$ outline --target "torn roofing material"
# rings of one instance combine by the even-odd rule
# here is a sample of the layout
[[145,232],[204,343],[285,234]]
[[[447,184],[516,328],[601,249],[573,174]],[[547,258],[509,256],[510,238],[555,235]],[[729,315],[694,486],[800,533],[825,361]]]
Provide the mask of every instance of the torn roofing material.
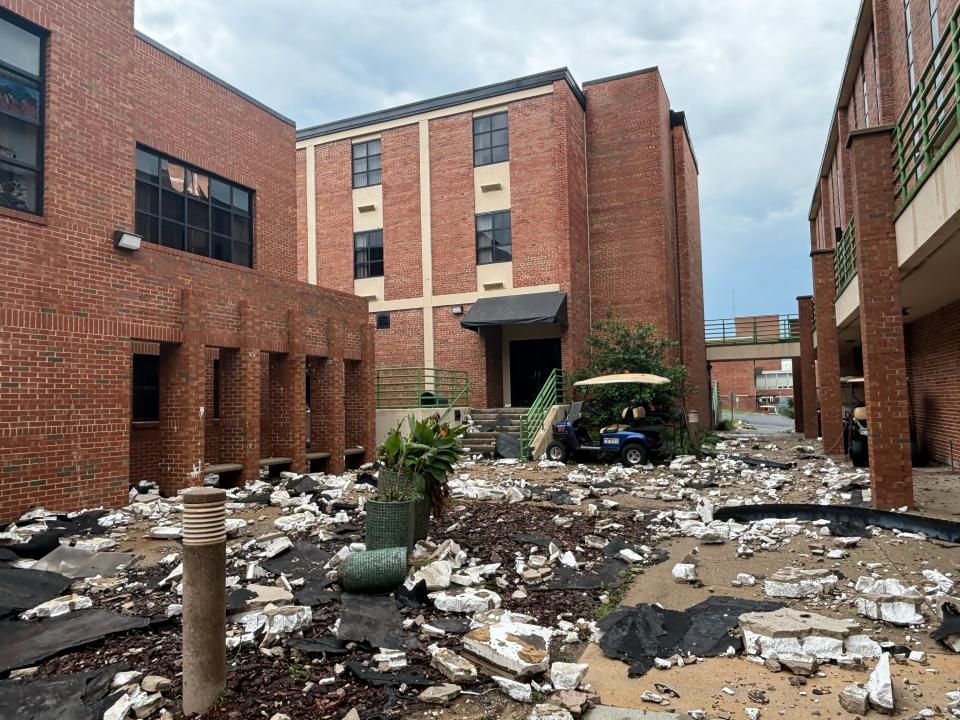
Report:
[[71,584],[71,579],[59,573],[32,569],[0,568],[0,618],[34,607],[59,596]]
[[0,672],[27,666],[58,654],[66,650],[73,649],[121,632],[148,627],[151,623],[150,619],[133,616],[125,616],[104,610],[91,609],[77,611],[64,615],[39,621],[0,621],[0,637],[4,638],[0,650]]
[[738,624],[740,615],[748,612],[771,611],[782,607],[779,603],[720,596],[712,596],[685,611],[676,611],[645,603],[616,610],[603,618],[598,624],[603,633],[599,646],[607,656],[632,663],[628,673],[631,678],[643,675],[653,666],[656,658],[667,658],[673,655],[711,657],[726,653],[731,646],[738,653],[742,648],[742,639],[732,634]]
[[794,519],[806,522],[825,520],[840,527],[852,525],[871,525],[889,530],[897,530],[905,532],[921,533],[930,538],[960,544],[960,523],[912,514],[878,510],[865,507],[842,505],[796,504],[766,504],[761,505],[728,506],[715,510],[715,520],[735,520],[739,522],[752,522],[767,519]]
[[476,301],[465,314],[459,323],[462,327],[473,330],[483,327],[519,324],[550,323],[566,327],[567,323],[567,293],[556,291],[537,293],[517,294],[483,298]]

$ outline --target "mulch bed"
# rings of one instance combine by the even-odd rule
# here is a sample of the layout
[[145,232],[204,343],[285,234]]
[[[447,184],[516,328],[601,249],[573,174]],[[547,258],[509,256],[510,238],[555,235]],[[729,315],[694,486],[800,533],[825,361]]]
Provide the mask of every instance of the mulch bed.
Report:
[[[239,720],[265,719],[280,711],[294,718],[340,719],[352,708],[357,708],[361,718],[401,718],[409,714],[420,689],[373,687],[344,672],[333,684],[319,684],[322,679],[334,677],[336,664],[350,661],[369,662],[375,652],[359,647],[336,657],[304,658],[280,641],[284,657],[269,656],[256,647],[246,647],[228,656],[227,689],[220,704],[205,714],[204,718]],[[556,625],[558,619],[593,619],[603,589],[539,591],[528,585],[529,598],[516,600],[510,596],[516,587],[513,569],[515,552],[528,556],[532,544],[514,539],[514,533],[540,533],[554,539],[563,550],[581,547],[578,560],[600,559],[601,552],[584,547],[583,536],[596,533],[596,519],[581,515],[583,509],[525,503],[516,504],[455,502],[443,519],[434,521],[433,532],[440,539],[450,538],[483,563],[501,562],[511,585],[507,590],[498,588],[491,577],[488,587],[501,595],[505,609],[529,614],[545,625]],[[180,624],[178,618],[162,629],[112,637],[97,645],[66,653],[40,664],[39,675],[44,676],[93,669],[111,662],[126,662],[134,669],[171,678],[174,684],[164,695],[175,718],[181,718],[180,649]],[[127,576],[144,584],[135,591],[94,596],[96,605],[128,613],[161,614],[168,603],[179,602],[174,590],[156,586],[171,568],[153,567],[130,571]],[[315,624],[303,634],[308,637],[328,636],[341,611],[339,602],[315,608]],[[616,532],[630,543],[642,544],[647,536],[646,528],[633,522],[631,515],[603,512],[600,517],[615,517],[624,527]],[[408,663],[438,683],[447,681],[431,667],[424,648],[408,652]],[[429,623],[448,616],[429,608],[400,610],[405,618],[421,616]],[[574,517],[571,527],[557,527],[552,520],[557,513]],[[457,650],[460,636],[449,634],[435,642]],[[350,539],[342,538],[319,544],[332,553]],[[316,683],[305,693],[304,686],[310,682]],[[228,575],[237,572],[228,566]]]

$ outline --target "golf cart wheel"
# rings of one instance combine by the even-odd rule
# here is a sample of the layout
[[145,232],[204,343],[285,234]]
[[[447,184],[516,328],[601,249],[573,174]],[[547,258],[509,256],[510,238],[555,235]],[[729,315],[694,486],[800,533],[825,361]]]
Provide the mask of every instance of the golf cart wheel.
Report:
[[620,458],[623,464],[628,467],[633,467],[647,464],[647,454],[646,450],[642,445],[636,444],[632,444],[623,447],[620,453]]
[[559,442],[553,442],[546,448],[546,456],[548,460],[559,462],[566,462],[568,455],[568,451],[565,445]]

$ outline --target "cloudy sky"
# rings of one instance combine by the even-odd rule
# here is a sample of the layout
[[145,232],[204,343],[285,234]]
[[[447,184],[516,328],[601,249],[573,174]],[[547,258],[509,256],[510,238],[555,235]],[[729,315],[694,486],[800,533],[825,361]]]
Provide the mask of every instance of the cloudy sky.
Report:
[[350,2],[319,0],[137,0],[137,28],[305,126],[567,65],[578,82],[654,65],[660,67],[673,109],[686,110],[699,163],[706,314],[709,319],[741,314],[796,311],[795,297],[810,291],[809,239],[806,216],[859,0],[634,0],[524,0],[403,0]]

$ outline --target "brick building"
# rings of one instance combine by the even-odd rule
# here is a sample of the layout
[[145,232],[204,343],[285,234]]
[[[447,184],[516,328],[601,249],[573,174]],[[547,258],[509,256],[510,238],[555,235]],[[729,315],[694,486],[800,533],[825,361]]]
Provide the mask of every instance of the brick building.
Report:
[[870,458],[875,504],[882,509],[913,504],[911,446],[934,461],[949,462],[960,436],[960,286],[956,281],[960,260],[960,149],[958,145],[958,0],[866,0],[860,8],[809,214],[814,296],[799,299],[802,327],[806,327],[806,349],[801,364],[805,432],[809,437],[817,433],[817,401],[819,405],[824,443],[829,452],[841,452],[842,376],[863,375],[869,430]]
[[[731,409],[752,412],[775,412],[780,398],[793,398],[792,360],[774,359],[721,361],[709,364],[711,381],[718,384],[720,407],[724,410]],[[735,398],[731,405],[731,395]]]
[[697,166],[684,114],[671,109],[658,69],[653,68],[578,85],[564,68],[300,130],[297,135],[299,192],[300,276],[310,282],[356,294],[368,300],[381,366],[463,369],[470,373],[470,404],[481,407],[526,406],[535,398],[551,368],[573,369],[581,358],[592,322],[609,317],[654,323],[663,336],[677,340],[680,358],[689,368],[696,393],[687,403],[708,418],[709,399],[704,339]]
[[[0,0],[0,270],[5,278],[0,305],[0,519],[15,516],[34,503],[61,510],[124,503],[130,480],[155,479],[166,493],[201,481],[205,466],[224,465],[222,480],[255,478],[262,459],[305,470],[309,453],[335,470],[343,466],[346,447],[372,445],[373,340],[362,298],[297,282],[295,126],[290,121],[133,30],[133,0]],[[311,412],[307,421],[308,368]]]

